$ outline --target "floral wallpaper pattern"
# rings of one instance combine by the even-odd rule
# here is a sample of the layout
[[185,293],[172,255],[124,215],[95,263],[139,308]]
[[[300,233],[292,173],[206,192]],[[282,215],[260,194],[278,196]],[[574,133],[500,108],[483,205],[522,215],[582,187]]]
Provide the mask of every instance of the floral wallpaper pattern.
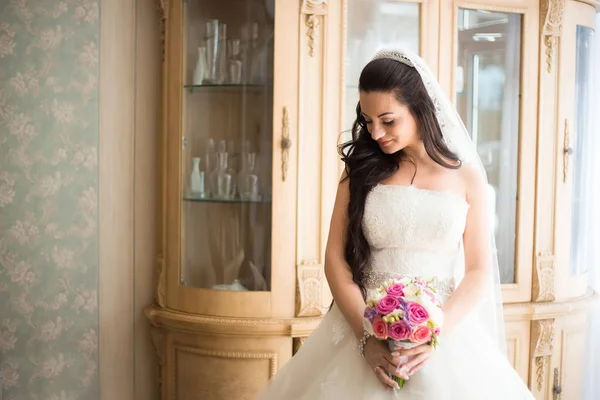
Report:
[[98,92],[99,22],[99,0],[3,0],[0,4],[0,367],[4,381],[3,400],[92,400],[98,398],[98,176],[99,96]]

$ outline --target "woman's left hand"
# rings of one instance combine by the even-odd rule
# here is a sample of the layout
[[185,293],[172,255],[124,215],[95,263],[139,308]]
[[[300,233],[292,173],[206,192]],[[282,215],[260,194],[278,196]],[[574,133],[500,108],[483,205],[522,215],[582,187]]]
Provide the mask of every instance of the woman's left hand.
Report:
[[433,348],[429,345],[423,344],[410,349],[398,349],[391,355],[395,356],[406,357],[409,359],[404,363],[398,365],[398,371],[403,372],[410,376],[425,366],[433,354]]

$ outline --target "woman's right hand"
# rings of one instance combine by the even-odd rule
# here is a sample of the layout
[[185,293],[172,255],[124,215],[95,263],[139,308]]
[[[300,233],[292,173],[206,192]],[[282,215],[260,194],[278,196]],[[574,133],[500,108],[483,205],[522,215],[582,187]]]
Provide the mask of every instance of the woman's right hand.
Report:
[[364,357],[378,378],[386,387],[399,388],[398,384],[389,375],[394,375],[403,379],[408,380],[409,377],[404,373],[399,372],[397,368],[400,364],[400,356],[393,356],[386,342],[379,340],[372,335],[366,342],[364,350]]

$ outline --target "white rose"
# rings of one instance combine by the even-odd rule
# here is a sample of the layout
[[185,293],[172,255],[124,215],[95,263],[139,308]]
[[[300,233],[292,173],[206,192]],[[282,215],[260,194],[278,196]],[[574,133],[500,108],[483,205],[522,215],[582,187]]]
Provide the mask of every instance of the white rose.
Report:
[[403,277],[397,280],[397,281],[405,286],[409,285],[411,282],[411,278],[407,277]]
[[438,306],[432,305],[431,309],[427,309],[428,312],[430,317],[429,319],[436,325],[441,327],[443,324],[443,317],[444,317],[442,309]]
[[415,285],[407,285],[403,290],[404,296],[407,300],[412,301],[416,301],[418,298],[418,292],[421,290],[419,286]]
[[377,291],[373,291],[368,298],[367,304],[373,306],[386,296],[386,293],[384,292]]

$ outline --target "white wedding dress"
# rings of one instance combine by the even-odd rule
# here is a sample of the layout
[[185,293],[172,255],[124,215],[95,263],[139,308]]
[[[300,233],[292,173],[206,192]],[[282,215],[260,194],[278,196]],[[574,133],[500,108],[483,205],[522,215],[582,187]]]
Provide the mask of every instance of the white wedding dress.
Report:
[[[401,390],[385,389],[358,350],[358,341],[338,308],[334,305],[317,328],[307,339],[296,355],[277,373],[259,399],[264,400],[314,400],[323,399],[348,400],[352,399],[385,400],[390,399],[413,400],[518,400],[534,398],[520,377],[475,318],[465,318],[450,335],[441,337],[441,343],[424,368],[414,374]],[[456,260],[463,255],[460,245],[469,206],[465,200],[452,192],[427,190],[409,186],[396,186],[378,185],[369,194],[366,201],[363,223],[365,235],[371,247],[372,255],[366,288],[375,288],[386,278],[405,275],[437,278],[442,284],[442,292],[449,296],[454,288]]]

